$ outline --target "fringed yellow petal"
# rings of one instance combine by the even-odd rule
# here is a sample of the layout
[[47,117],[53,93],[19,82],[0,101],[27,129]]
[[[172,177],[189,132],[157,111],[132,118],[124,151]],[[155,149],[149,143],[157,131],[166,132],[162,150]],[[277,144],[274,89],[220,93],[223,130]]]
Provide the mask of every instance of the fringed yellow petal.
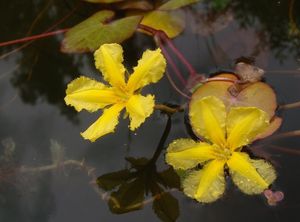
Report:
[[89,110],[87,111],[93,112],[99,109],[101,109],[108,105],[110,105],[116,102],[118,98],[117,97],[112,89],[108,87],[101,83],[83,76],[76,79],[69,83],[66,91],[66,95],[65,100],[66,104],[74,107],[78,112],[84,109]]
[[103,113],[98,120],[97,120],[84,132],[80,134],[85,138],[93,142],[100,137],[109,133],[114,132],[115,127],[118,123],[118,120],[120,112],[124,107],[124,105],[120,104],[116,104],[111,107],[104,110]]
[[157,49],[153,51],[151,50],[146,50],[143,54],[142,58],[138,61],[138,66],[134,67],[134,71],[132,75],[130,77],[128,81],[127,87],[129,91],[133,92],[151,83],[154,83],[160,80],[162,77],[166,67],[166,61],[162,54],[160,49]]
[[209,160],[214,159],[214,152],[215,148],[211,145],[206,143],[200,142],[196,142],[191,139],[178,139],[176,140],[175,140],[168,146],[166,156],[166,162],[171,165],[176,169],[182,169],[186,170],[187,169],[192,168],[199,164]]
[[104,79],[108,82],[113,86],[120,88],[124,88],[125,86],[125,79],[124,77],[125,69],[122,63],[123,61],[123,51],[122,47],[118,44],[112,43],[114,44],[103,44],[99,49],[95,51],[94,55],[96,68],[100,70],[102,72]]
[[225,190],[224,166],[225,162],[218,160],[213,160],[204,166],[202,170],[192,172],[189,176],[186,177],[183,183],[183,188],[186,195],[195,199],[200,202],[207,203],[212,202],[216,200],[221,197]]
[[130,120],[130,128],[132,131],[139,127],[145,120],[148,117],[152,114],[154,107],[155,102],[154,101],[154,96],[150,95],[145,96],[139,95],[134,95],[132,96],[131,96],[126,105],[126,109],[129,114]]
[[238,152],[234,152],[231,158],[227,162],[233,181],[244,193],[249,194],[257,194],[261,193],[268,188],[271,183],[275,180],[276,174],[274,169],[271,164],[263,160],[254,160],[250,159],[248,155],[245,153]]
[[214,143],[222,147],[225,143],[225,127],[226,113],[225,106],[223,102],[217,98],[213,96],[209,96],[201,99],[199,101],[195,101],[191,104],[189,113],[190,121],[193,130],[198,136],[202,136]]
[[261,110],[254,107],[238,107],[234,108],[231,108],[227,118],[227,138],[228,136],[227,142],[230,149],[234,150],[250,143],[254,140],[256,136],[264,131],[268,127],[269,123],[269,118],[267,113]]

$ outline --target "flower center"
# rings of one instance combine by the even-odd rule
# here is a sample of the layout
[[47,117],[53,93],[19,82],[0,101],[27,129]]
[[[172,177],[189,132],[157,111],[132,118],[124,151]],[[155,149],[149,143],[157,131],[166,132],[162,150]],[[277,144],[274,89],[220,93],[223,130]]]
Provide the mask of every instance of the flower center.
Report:
[[115,93],[118,97],[118,99],[120,103],[127,102],[132,95],[126,87],[121,86],[115,89]]
[[221,147],[217,146],[215,150],[215,153],[214,153],[217,159],[222,160],[227,160],[225,161],[229,160],[232,154],[232,152],[229,148],[225,146],[223,148],[223,146]]

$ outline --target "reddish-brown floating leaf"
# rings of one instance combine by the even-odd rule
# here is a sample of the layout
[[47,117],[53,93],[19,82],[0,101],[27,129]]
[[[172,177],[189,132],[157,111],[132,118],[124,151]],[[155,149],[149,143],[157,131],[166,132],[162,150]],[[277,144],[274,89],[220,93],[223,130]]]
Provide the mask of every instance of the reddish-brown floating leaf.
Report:
[[[235,96],[230,93],[228,89],[234,85],[234,83],[229,81],[213,81],[204,84],[198,88],[192,96],[191,103],[200,99],[207,96],[215,96],[223,101],[228,109],[232,106],[236,106],[249,107],[253,106],[263,110],[269,114],[270,120],[274,116],[277,105],[276,97],[275,93],[271,87],[265,83],[261,82],[257,82],[250,84],[246,85],[246,87],[240,91],[238,95]],[[224,73],[226,74],[221,74],[214,77],[213,78],[225,77],[234,80],[238,79],[232,74]]]
[[270,118],[274,116],[277,105],[276,97],[275,93],[271,87],[265,83],[261,82],[258,82],[251,84],[240,92],[237,98],[236,106],[253,106],[263,110],[268,113]]
[[255,140],[260,139],[262,139],[271,135],[276,131],[278,130],[282,123],[282,118],[275,116],[274,119],[271,120],[270,124],[266,130],[262,133],[256,136]]
[[[204,84],[199,87],[193,94],[190,103],[191,104],[207,96],[214,96],[218,98],[223,101],[226,106],[226,107],[230,107],[232,103],[237,99],[231,95],[228,90],[228,88],[232,86],[235,83],[228,81],[212,81]],[[213,77],[216,78],[226,78],[230,79],[234,81],[238,79],[235,75],[228,73],[224,73]]]
[[275,93],[271,87],[265,83],[261,82],[257,82],[249,84],[236,95],[232,95],[229,91],[230,87],[234,87],[234,82],[237,78],[235,75],[227,73],[223,73],[210,79],[226,78],[234,81],[232,82],[228,81],[214,81],[208,82],[202,85],[193,93],[190,105],[202,98],[208,96],[214,96],[222,100],[227,108],[228,112],[231,106],[248,107],[256,107],[268,113],[270,120],[270,126],[266,130],[266,131],[257,136],[256,139],[261,139],[271,135],[279,128],[283,120],[279,117],[274,116],[277,105],[276,97]]

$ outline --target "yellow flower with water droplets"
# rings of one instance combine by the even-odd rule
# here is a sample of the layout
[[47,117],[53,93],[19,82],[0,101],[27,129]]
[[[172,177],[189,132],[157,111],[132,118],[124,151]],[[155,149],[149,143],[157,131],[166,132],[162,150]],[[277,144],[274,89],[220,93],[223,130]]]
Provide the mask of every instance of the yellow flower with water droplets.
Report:
[[103,113],[98,120],[91,125],[86,131],[80,134],[87,140],[94,141],[100,137],[109,133],[114,132],[121,111],[125,108],[130,117],[130,129],[134,130],[140,126],[152,113],[155,105],[154,96],[150,95],[144,96],[139,93],[142,88],[147,85],[159,81],[162,77],[166,67],[166,63],[165,59],[161,53],[160,49],[145,51],[126,83],[125,74],[126,70],[123,65],[123,52],[122,47],[118,44],[103,44],[94,54],[96,68],[102,72],[104,80],[108,82],[110,86],[86,77],[81,76],[68,84],[65,100],[66,104],[74,107],[78,112],[84,109],[93,112],[103,108]]
[[[227,112],[223,102],[216,97],[212,96],[207,96],[191,104],[189,113],[190,121],[194,131],[205,138],[208,142],[196,142],[190,139],[178,139],[172,142],[168,147],[166,155],[166,162],[173,166],[175,169],[188,170],[186,176],[183,180],[183,189],[185,194],[201,202],[207,203],[212,202],[221,197],[225,190],[225,184],[224,169],[228,169],[233,181],[239,188],[243,192],[247,194],[258,194],[263,192],[276,179],[276,174],[271,164],[261,159],[251,159],[248,154],[242,151],[242,147],[251,143],[257,135],[263,132],[269,125],[269,118],[267,113],[255,107],[233,107]],[[202,165],[200,170],[198,165]]]

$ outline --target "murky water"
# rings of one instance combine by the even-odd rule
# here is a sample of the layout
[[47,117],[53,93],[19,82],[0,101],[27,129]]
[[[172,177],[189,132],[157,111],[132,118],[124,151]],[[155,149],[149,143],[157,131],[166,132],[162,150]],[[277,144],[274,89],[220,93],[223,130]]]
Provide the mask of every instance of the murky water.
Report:
[[[2,142],[0,149],[2,156],[0,163],[0,222],[22,221],[26,222],[95,221],[159,221],[157,214],[166,221],[178,218],[178,221],[299,221],[300,197],[298,190],[300,186],[299,156],[300,142],[299,138],[295,137],[260,142],[254,145],[262,145],[257,152],[270,160],[275,166],[279,175],[273,187],[284,192],[285,198],[278,206],[270,207],[263,196],[248,196],[241,193],[230,181],[224,196],[213,204],[204,205],[191,200],[178,190],[178,179],[164,162],[164,150],[147,169],[139,170],[125,183],[112,196],[120,198],[122,203],[132,203],[128,209],[116,209],[110,198],[111,193],[97,187],[95,180],[98,176],[123,170],[139,166],[152,158],[157,147],[161,149],[174,139],[190,136],[184,122],[186,113],[175,113],[169,122],[167,116],[157,111],[134,133],[130,132],[127,126],[129,121],[121,119],[116,131],[93,143],[84,140],[79,133],[86,129],[99,115],[85,112],[77,113],[71,108],[66,106],[64,100],[66,84],[80,74],[99,79],[99,73],[94,67],[91,54],[64,54],[59,51],[62,35],[39,40],[9,55],[7,53],[21,45],[0,48],[0,138]],[[299,1],[251,1],[233,0],[229,6],[213,12],[203,4],[186,10],[187,27],[184,33],[174,40],[174,44],[179,48],[199,73],[211,73],[219,70],[232,69],[235,59],[242,56],[253,56],[257,65],[266,71],[265,80],[275,89],[280,104],[296,102],[300,99],[300,34]],[[76,1],[64,0],[51,0],[47,1],[31,0],[24,1],[12,0],[0,2],[1,33],[0,42],[19,38],[43,32],[71,11],[77,5]],[[124,44],[125,56],[128,67],[132,67],[145,49],[155,47],[151,39],[142,34],[137,34]],[[182,104],[186,102],[172,87],[166,77],[158,83],[149,87],[145,90],[154,94],[160,103]],[[278,133],[291,131],[300,129],[299,108],[278,112],[284,121]],[[87,4],[83,4],[67,19],[55,29],[70,27],[90,15],[96,9]],[[156,195],[164,190],[168,193],[161,197],[161,201],[153,201],[152,195]],[[112,174],[121,179],[120,172]],[[186,69],[180,66],[184,74]],[[9,156],[9,150],[14,150]]]

